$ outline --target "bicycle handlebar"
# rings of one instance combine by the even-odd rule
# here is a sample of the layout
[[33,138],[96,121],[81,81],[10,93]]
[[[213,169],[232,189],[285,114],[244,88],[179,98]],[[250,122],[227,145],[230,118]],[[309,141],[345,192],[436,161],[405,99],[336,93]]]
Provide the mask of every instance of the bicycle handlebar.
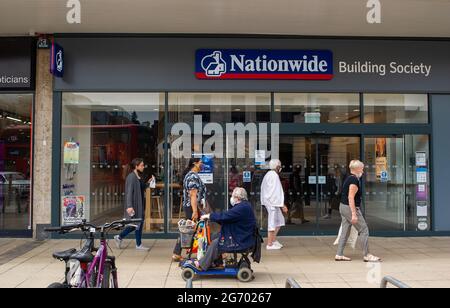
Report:
[[83,231],[89,231],[90,228],[95,229],[95,231],[104,230],[120,227],[124,227],[131,224],[136,223],[141,223],[144,219],[124,219],[122,220],[115,221],[111,223],[107,223],[101,226],[96,226],[90,223],[85,222],[85,221],[79,224],[68,225],[57,227],[51,227],[43,229],[46,232],[51,232],[68,233],[74,230],[79,229]]

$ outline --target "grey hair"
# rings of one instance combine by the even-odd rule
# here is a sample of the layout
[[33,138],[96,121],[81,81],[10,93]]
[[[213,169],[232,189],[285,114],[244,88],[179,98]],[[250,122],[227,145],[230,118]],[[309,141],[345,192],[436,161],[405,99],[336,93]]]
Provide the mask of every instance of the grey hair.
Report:
[[360,168],[364,168],[364,163],[358,160],[352,160],[349,165],[350,170],[354,170]]
[[281,167],[282,164],[280,160],[278,159],[272,159],[271,161],[270,159],[269,166],[270,170],[275,170],[278,168],[276,167]]
[[247,201],[248,200],[248,196],[246,190],[244,188],[240,187],[236,187],[233,191],[232,196],[238,199],[243,201]]

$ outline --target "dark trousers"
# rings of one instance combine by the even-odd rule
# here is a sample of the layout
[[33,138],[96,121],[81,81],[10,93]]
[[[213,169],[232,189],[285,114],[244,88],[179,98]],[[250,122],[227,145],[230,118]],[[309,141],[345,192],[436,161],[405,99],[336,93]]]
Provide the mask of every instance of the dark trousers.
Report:
[[128,227],[123,230],[119,236],[121,240],[122,239],[123,239],[131,233],[135,231],[136,242],[136,246],[141,246],[142,244],[142,235],[144,224],[142,221],[137,230],[135,227]]
[[[181,240],[180,236],[177,240],[175,247],[174,246],[173,254],[179,256],[182,254]],[[185,217],[185,219],[189,220],[192,219],[193,212],[192,207],[184,207],[183,209]]]

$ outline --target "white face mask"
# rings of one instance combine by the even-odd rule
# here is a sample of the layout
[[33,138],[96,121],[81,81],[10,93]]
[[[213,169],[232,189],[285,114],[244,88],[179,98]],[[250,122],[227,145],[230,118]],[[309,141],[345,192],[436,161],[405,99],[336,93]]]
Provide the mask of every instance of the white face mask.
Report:
[[234,197],[232,197],[231,196],[230,201],[231,206],[235,206],[236,202],[236,201]]

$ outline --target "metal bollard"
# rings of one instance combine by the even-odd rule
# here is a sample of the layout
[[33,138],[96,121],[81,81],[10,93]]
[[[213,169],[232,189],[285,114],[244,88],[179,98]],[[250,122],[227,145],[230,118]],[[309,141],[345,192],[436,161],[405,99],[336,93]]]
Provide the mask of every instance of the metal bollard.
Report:
[[189,278],[186,282],[186,288],[193,288],[193,284],[192,277],[190,280]]

